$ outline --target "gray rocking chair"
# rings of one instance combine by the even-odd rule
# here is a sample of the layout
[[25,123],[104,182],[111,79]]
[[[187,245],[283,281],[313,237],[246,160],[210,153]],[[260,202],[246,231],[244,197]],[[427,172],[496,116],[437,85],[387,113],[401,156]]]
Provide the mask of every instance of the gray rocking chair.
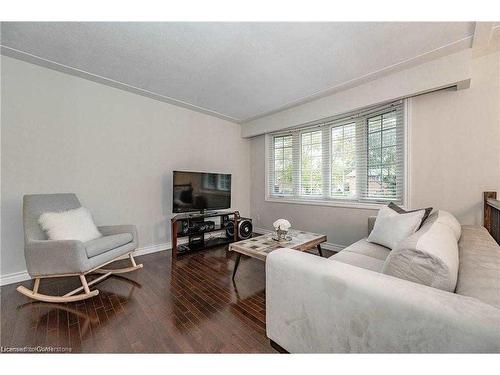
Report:
[[[28,272],[34,280],[34,285],[32,290],[20,285],[17,290],[25,296],[40,301],[61,303],[79,301],[98,295],[98,290],[90,290],[89,286],[101,281],[110,275],[129,272],[143,267],[142,263],[137,265],[132,253],[137,249],[138,241],[136,226],[132,225],[102,226],[98,227],[103,236],[97,239],[86,242],[74,240],[48,240],[47,236],[38,223],[39,216],[45,212],[55,212],[73,209],[81,207],[80,203],[75,194],[42,194],[38,195],[25,195],[23,201],[23,213],[25,244],[25,255]],[[61,277],[63,276],[79,276],[82,286],[71,291],[62,296],[47,295],[38,293],[41,278]],[[130,267],[118,269],[103,269],[102,267],[125,256],[129,257],[131,263]],[[98,273],[102,275],[87,283],[85,275],[91,273]]]

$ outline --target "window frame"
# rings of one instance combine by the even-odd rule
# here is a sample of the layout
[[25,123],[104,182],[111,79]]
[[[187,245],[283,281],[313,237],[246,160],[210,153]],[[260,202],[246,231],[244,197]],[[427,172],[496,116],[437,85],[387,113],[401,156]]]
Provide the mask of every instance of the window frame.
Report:
[[[270,142],[273,142],[273,137],[281,135],[290,134],[290,130],[280,133],[269,133],[265,134],[265,201],[278,203],[297,204],[340,207],[362,209],[379,209],[387,204],[390,200],[384,201],[373,201],[359,198],[353,199],[344,198],[340,199],[336,199],[330,196],[325,196],[325,177],[323,174],[323,194],[318,196],[300,196],[300,180],[299,181],[299,192],[295,191],[294,185],[294,194],[290,195],[271,195],[269,187],[270,170],[269,159]],[[400,204],[403,208],[407,208],[411,207],[411,196],[410,192],[411,182],[411,162],[410,158],[411,152],[411,128],[410,124],[411,112],[411,98],[402,100],[403,112],[403,121],[402,128],[404,132],[403,143],[403,182],[403,189]],[[331,132],[333,127],[340,125],[333,123],[329,126],[325,127],[331,133],[328,140],[329,164],[328,168],[329,174],[326,178],[331,179],[331,142],[332,144]],[[364,119],[366,132],[366,152],[368,153],[368,118],[375,116],[377,111],[372,114],[367,114]],[[313,130],[309,128],[301,129],[298,126],[299,134]],[[356,123],[356,131],[360,125],[361,121],[351,120]],[[345,125],[349,124],[349,119],[345,118],[344,120],[338,119],[346,124]],[[292,184],[295,185],[294,178],[298,177],[292,172]],[[302,147],[301,143],[299,143],[300,153],[299,157],[301,160]],[[328,184],[328,191],[331,191],[331,180]],[[325,150],[323,150],[322,157],[322,161],[324,161]],[[368,154],[366,156],[366,165],[368,168]],[[274,166],[274,154],[272,158]],[[359,155],[355,154],[358,160]],[[292,135],[292,143],[294,138]],[[300,179],[300,171],[298,174]]]

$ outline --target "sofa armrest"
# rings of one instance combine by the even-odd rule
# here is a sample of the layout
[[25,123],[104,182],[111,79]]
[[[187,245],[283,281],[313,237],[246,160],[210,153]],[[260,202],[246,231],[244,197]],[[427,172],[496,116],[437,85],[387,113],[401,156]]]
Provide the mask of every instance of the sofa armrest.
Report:
[[137,243],[138,242],[138,238],[137,229],[135,225],[113,225],[109,226],[99,226],[98,229],[104,236],[111,235],[125,233],[130,233],[133,237],[133,241]]
[[25,247],[25,255],[28,272],[32,276],[45,276],[58,274],[77,273],[88,271],[88,258],[82,242],[75,240],[33,240],[28,242]]
[[500,310],[472,298],[458,295],[335,261],[290,249],[278,249],[269,254],[266,261],[266,316],[268,337],[290,352],[487,352],[500,352]]

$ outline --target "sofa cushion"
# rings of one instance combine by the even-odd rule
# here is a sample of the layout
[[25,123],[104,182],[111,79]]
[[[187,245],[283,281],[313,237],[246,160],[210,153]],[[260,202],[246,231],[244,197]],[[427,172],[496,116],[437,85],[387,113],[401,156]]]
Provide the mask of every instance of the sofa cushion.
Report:
[[383,207],[379,210],[373,229],[366,240],[386,247],[393,249],[398,243],[417,231],[422,221],[422,219],[425,213],[425,210],[402,214],[396,212],[388,207]]
[[399,278],[444,290],[454,292],[457,282],[459,262],[458,246],[455,232],[449,224],[451,214],[445,213],[445,222],[439,219],[441,215],[437,212],[432,214],[419,231],[399,243],[392,251],[386,259],[382,272]]
[[338,253],[330,257],[329,259],[352,265],[362,268],[377,272],[381,272],[385,261],[390,251],[391,250],[383,246],[368,242],[366,239],[362,239],[347,247]]
[[119,234],[111,235],[102,237],[84,243],[85,249],[88,257],[90,258],[101,254],[124,245],[128,243],[132,242],[133,238],[132,234],[128,233],[123,233]]
[[462,236],[459,243],[459,251],[460,261],[456,293],[462,295],[472,297],[486,303],[500,308],[500,247],[490,235],[484,227],[474,226],[462,226]]

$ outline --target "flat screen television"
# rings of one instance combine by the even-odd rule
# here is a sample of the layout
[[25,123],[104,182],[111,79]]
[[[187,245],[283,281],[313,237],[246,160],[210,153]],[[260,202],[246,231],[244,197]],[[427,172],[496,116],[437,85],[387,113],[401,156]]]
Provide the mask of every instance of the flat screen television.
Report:
[[191,212],[222,209],[228,209],[231,205],[231,174],[210,173],[181,171],[173,171],[173,213]]

